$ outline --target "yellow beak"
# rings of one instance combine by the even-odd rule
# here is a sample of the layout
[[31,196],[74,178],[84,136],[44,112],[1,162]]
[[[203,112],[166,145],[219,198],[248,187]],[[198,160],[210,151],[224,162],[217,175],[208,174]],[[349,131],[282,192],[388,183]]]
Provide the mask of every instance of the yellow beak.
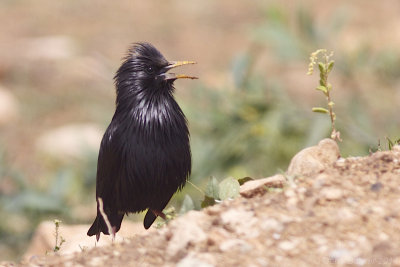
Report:
[[[164,73],[164,75],[163,75],[165,80],[186,79],[199,79],[196,77],[183,74],[168,73]],[[163,68],[167,71],[174,68],[185,65],[192,64],[196,64],[196,62],[194,61],[173,61],[168,63],[170,64]]]

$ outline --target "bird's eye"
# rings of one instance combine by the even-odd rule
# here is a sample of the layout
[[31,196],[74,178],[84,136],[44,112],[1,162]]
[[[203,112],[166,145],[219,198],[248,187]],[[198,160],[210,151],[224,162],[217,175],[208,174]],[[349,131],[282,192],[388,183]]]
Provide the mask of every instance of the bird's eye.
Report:
[[146,66],[145,69],[146,73],[150,74],[154,74],[154,68],[151,66]]

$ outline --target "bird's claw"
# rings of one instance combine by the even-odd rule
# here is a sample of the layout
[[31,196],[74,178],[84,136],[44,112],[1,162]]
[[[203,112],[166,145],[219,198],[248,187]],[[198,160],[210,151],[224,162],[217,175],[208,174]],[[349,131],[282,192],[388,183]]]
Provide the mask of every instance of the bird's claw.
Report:
[[153,210],[151,210],[155,216],[158,216],[165,220],[166,220],[166,215],[161,211],[151,209]]

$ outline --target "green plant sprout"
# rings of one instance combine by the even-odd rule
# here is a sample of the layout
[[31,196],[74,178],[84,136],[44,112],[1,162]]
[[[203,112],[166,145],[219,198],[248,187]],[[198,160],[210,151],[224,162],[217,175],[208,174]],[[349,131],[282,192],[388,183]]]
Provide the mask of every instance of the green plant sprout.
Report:
[[62,245],[66,240],[60,235],[59,230],[60,225],[62,221],[61,221],[57,219],[54,220],[55,228],[55,246],[53,250],[55,252],[59,251]]
[[215,177],[211,176],[206,188],[205,193],[204,199],[201,204],[202,208],[208,207],[227,199],[233,199],[239,196],[240,185],[254,178],[246,177],[240,179],[236,179],[232,177],[228,177],[219,182]]
[[333,51],[328,54],[327,49],[319,49],[310,54],[310,63],[309,63],[307,75],[312,75],[314,70],[314,65],[318,65],[320,73],[319,87],[318,85],[315,90],[321,91],[326,97],[328,104],[328,109],[321,107],[313,107],[312,110],[314,112],[324,113],[330,115],[332,130],[331,134],[331,138],[336,141],[342,141],[340,137],[340,132],[336,130],[335,125],[336,115],[333,110],[334,103],[331,98],[330,92],[332,89],[332,85],[328,81],[328,77],[333,68],[334,64],[334,60],[330,59],[333,57]]
[[396,140],[392,140],[388,137],[385,137],[388,143],[388,149],[391,150],[392,150],[394,146],[399,145],[400,145],[400,138],[399,138]]
[[174,207],[175,206],[171,206],[163,210],[163,212],[165,215],[166,219],[158,222],[157,223],[155,227],[157,229],[159,229],[166,225],[171,221],[175,219],[178,215]]

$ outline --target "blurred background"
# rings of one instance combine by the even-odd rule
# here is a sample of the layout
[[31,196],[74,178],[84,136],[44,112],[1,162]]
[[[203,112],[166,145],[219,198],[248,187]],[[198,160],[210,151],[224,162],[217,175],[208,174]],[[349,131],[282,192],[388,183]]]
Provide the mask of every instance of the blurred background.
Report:
[[[303,147],[315,144],[330,133],[329,116],[311,113],[312,106],[325,106],[326,102],[322,94],[314,89],[318,84],[318,74],[306,76],[310,53],[321,47],[335,51],[335,66],[330,78],[338,128],[342,135],[341,152],[343,157],[365,155],[380,148],[387,149],[386,137],[399,139],[400,69],[400,2],[395,0],[381,1],[275,1],[178,1],[100,0],[96,1],[2,0],[0,7],[0,259],[18,259],[28,244],[34,230],[40,221],[58,219],[66,224],[91,223],[95,215],[95,177],[99,142],[114,112],[115,91],[112,79],[130,43],[138,41],[150,41],[170,60],[195,60],[199,64],[181,70],[188,74],[197,75],[201,79],[194,81],[176,81],[176,96],[190,123],[193,163],[192,183],[203,190],[211,175],[220,180],[229,176],[262,178],[285,170],[292,156]],[[170,204],[179,209],[185,194],[191,195],[197,209],[204,194],[188,184],[184,191],[174,197]],[[139,215],[129,216],[131,220],[140,219]]]

